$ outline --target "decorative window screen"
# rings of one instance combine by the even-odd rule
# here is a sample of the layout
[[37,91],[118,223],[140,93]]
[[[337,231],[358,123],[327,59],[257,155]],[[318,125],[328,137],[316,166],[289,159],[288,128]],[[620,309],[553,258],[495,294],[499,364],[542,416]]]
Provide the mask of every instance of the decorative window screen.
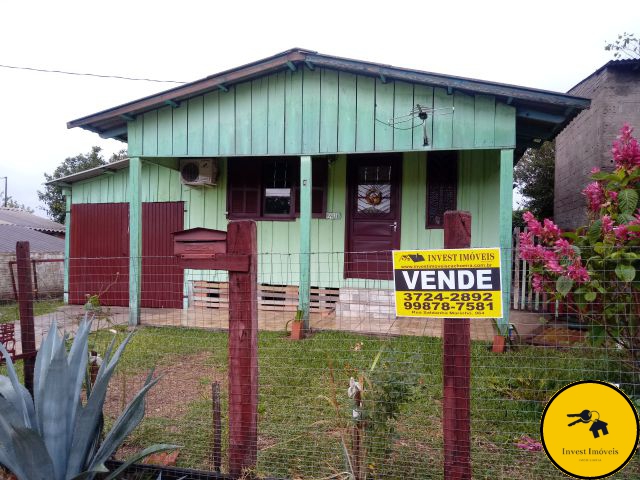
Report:
[[389,213],[391,209],[391,166],[386,166],[374,165],[372,166],[364,166],[358,167],[357,207],[357,212],[365,214],[382,214]]
[[427,159],[427,185],[426,228],[443,228],[444,212],[450,210],[456,210],[457,204],[458,162],[458,157],[457,152],[446,151],[429,153]]

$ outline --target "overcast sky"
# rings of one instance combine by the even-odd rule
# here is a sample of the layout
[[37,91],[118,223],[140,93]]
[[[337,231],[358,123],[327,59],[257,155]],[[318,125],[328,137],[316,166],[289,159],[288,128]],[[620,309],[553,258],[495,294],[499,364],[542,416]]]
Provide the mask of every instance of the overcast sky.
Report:
[[[33,1],[23,0],[16,2],[0,1],[0,64],[122,76],[190,81],[298,46],[328,54],[425,70],[564,92],[612,58],[603,48],[606,40],[612,40],[623,31],[640,33],[640,9],[637,1],[596,2],[582,1],[424,1],[262,1],[199,2],[193,1]],[[0,90],[3,94],[0,109],[0,177],[9,176],[9,196],[34,208],[39,206],[36,193],[42,186],[44,172],[52,172],[64,158],[89,151],[92,145],[104,147],[106,157],[127,145],[78,129],[68,130],[65,122],[172,87],[166,84],[50,74],[0,68]]]

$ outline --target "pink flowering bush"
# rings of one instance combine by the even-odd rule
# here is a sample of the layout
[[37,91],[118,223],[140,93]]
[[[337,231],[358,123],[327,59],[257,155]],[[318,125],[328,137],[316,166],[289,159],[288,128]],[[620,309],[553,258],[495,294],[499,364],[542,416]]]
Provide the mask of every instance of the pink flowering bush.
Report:
[[529,230],[520,235],[521,256],[531,267],[533,290],[547,293],[553,299],[563,299],[585,323],[591,327],[590,337],[593,342],[603,342],[607,337],[631,354],[634,368],[640,372],[640,273],[640,218],[639,202],[640,182],[640,146],[632,134],[633,129],[625,124],[611,150],[616,168],[611,173],[594,168],[591,172],[591,181],[582,192],[586,199],[589,223],[573,232],[562,232],[551,220],[537,221],[529,211],[523,215]]

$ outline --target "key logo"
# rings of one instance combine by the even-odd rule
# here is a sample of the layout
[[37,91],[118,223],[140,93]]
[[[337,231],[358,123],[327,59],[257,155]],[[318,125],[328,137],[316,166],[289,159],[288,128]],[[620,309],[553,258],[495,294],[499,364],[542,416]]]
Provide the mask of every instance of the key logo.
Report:
[[606,382],[590,380],[576,382],[566,386],[556,393],[547,404],[541,418],[541,438],[544,449],[551,462],[564,473],[575,478],[586,479],[597,479],[609,476],[624,468],[636,451],[639,435],[637,411],[630,400],[620,389]]

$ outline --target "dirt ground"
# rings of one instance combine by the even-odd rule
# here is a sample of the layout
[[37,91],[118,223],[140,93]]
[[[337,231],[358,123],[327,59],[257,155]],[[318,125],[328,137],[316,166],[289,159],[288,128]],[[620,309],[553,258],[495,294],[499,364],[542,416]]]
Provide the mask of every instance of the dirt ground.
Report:
[[[177,419],[186,413],[191,402],[201,399],[211,399],[211,383],[218,380],[221,384],[221,391],[226,386],[226,375],[217,374],[213,366],[207,364],[211,354],[207,352],[202,352],[197,354],[183,357],[167,365],[157,365],[155,375],[161,377],[160,381],[149,391],[146,397],[146,416]],[[114,419],[142,387],[147,376],[147,372],[142,372],[133,376],[125,376],[121,374],[114,375],[111,380],[103,412]]]

